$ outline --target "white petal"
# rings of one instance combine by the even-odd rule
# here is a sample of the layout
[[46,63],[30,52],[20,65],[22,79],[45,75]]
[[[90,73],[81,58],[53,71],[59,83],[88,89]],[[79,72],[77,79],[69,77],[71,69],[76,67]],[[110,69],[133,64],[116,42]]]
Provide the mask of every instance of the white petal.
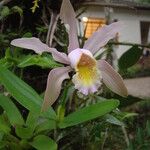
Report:
[[79,46],[77,35],[77,27],[76,16],[73,8],[69,0],[63,0],[60,12],[60,17],[64,23],[69,25],[69,42],[68,53],[69,53],[73,50],[80,47]]
[[126,88],[122,78],[108,63],[104,60],[99,60],[98,63],[99,67],[102,77],[104,84],[111,90],[119,95],[124,96],[122,97],[126,97],[128,95],[127,88]]
[[61,67],[51,70],[48,76],[47,82],[46,93],[45,91],[44,101],[42,107],[42,111],[46,111],[50,105],[51,105],[55,102],[59,95],[61,90],[61,87],[62,83],[64,80],[69,78],[68,72],[72,70],[71,69],[70,67]]
[[67,55],[64,53],[60,52],[55,49],[56,50],[54,50],[51,52],[53,57],[55,60],[64,64],[70,64],[70,62]]
[[35,51],[36,53],[41,54],[44,52],[48,52],[52,53],[53,58],[57,61],[65,64],[69,64],[68,56],[65,53],[59,52],[54,48],[51,48],[49,47],[45,44],[41,42],[38,38],[33,37],[31,38],[22,38],[16,39],[11,42],[11,45],[27,49]]
[[86,49],[90,50],[93,53],[91,54],[95,54],[101,47],[105,46],[110,39],[113,39],[120,30],[121,26],[122,23],[120,22],[116,22],[109,25],[106,25],[102,27],[92,34],[92,35],[85,43],[85,44],[83,48]]
[[11,45],[18,47],[27,49],[34,50],[36,53],[41,54],[44,52],[51,52],[52,49],[50,48],[45,44],[41,42],[38,38],[33,37],[31,38],[25,38],[13,39],[15,40],[11,41]]

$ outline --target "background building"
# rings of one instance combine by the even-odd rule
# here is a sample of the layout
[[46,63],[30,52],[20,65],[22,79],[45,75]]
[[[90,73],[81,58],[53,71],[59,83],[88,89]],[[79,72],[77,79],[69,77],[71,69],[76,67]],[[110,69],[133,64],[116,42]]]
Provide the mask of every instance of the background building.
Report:
[[[122,21],[124,25],[123,26],[119,34],[118,38],[119,42],[128,42],[142,44],[146,44],[150,43],[150,4],[143,4],[136,2],[132,0],[87,0],[82,3],[85,7],[86,9],[82,15],[80,16],[82,21],[83,28],[82,32],[85,28],[85,35],[88,38],[97,28],[102,26],[105,24],[115,21]],[[118,58],[127,50],[131,47],[129,46],[119,46],[115,48],[115,49],[117,57]],[[86,26],[86,30],[85,27],[85,25]]]

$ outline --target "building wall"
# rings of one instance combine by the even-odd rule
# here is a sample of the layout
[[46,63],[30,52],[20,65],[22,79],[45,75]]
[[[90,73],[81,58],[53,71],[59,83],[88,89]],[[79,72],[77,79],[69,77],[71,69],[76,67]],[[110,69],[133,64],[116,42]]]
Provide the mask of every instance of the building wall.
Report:
[[[119,41],[122,42],[126,42],[141,43],[140,22],[141,21],[149,21],[150,23],[150,11],[141,11],[133,9],[115,8],[114,8],[111,16],[112,20],[115,19],[117,19],[123,22],[124,25],[123,26],[120,32],[119,37]],[[85,13],[84,12],[81,16],[81,19],[83,16],[88,17],[101,18],[105,18],[104,8],[102,7],[95,6],[91,7],[88,7]],[[119,46],[119,47],[115,49],[117,56],[118,59],[124,52],[130,48],[129,46]]]

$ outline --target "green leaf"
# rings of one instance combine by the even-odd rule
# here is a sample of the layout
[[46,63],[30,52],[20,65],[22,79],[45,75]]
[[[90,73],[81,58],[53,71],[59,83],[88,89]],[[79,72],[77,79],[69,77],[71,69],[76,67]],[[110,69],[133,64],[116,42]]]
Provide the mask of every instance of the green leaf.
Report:
[[36,27],[37,32],[40,33],[47,33],[47,27],[43,26],[38,26],[40,27]]
[[[11,94],[19,103],[29,110],[35,112],[39,114],[41,114],[42,98],[37,94],[35,90],[34,90],[27,84],[22,80],[18,78],[18,77],[8,70],[1,66],[0,67],[0,81]],[[56,114],[52,108],[53,107],[49,107],[48,111],[43,113],[45,115],[50,118],[55,119],[56,119]]]
[[134,45],[134,46],[124,53],[120,58],[118,64],[120,69],[126,69],[130,67],[136,63],[137,63],[137,62],[141,56],[143,52],[141,48],[140,48],[136,45]]
[[66,86],[63,91],[60,99],[60,101],[61,99],[60,104],[65,107],[66,102],[68,101],[69,97],[71,97],[71,96],[75,90],[74,86],[70,85],[72,86]]
[[13,66],[13,63],[8,62],[7,58],[4,58],[0,59],[0,66],[2,66],[6,68],[9,68]]
[[[120,103],[119,107],[123,108],[121,107],[127,107],[132,105],[138,102],[143,101],[144,101],[144,99],[137,97],[136,97],[129,95],[129,96],[125,98],[126,97],[117,96],[119,95],[114,95],[113,98],[118,99],[119,99]],[[149,100],[150,100],[150,99],[146,99]]]
[[126,112],[122,118],[123,121],[124,119],[133,117],[138,116],[138,113],[130,113]]
[[[8,147],[8,143],[7,146],[10,150],[20,150],[24,149],[20,146],[21,145],[15,142],[11,142]],[[5,148],[4,150],[6,150]]]
[[39,115],[37,113],[30,111],[27,118],[26,122],[26,126],[29,127],[34,131],[35,127],[38,125],[37,120],[38,122]]
[[0,12],[0,19],[2,19],[6,17],[10,14],[10,9],[6,6],[4,6]]
[[11,131],[10,126],[6,120],[6,119],[3,114],[2,116],[1,114],[0,118],[0,134],[3,134],[1,132],[2,132],[6,134],[7,134]]
[[37,126],[35,130],[35,133],[37,133],[48,130],[49,131],[53,129],[56,129],[56,121],[52,120],[46,120],[44,121]]
[[57,150],[57,144],[54,142],[56,141],[54,141],[50,138],[46,136],[42,135],[39,135],[32,140],[34,141],[29,144],[38,150]]
[[146,130],[149,137],[150,137],[150,123],[149,119],[146,123]]
[[23,139],[27,139],[31,138],[33,134],[33,130],[32,129],[28,127],[16,126],[16,130],[15,130],[18,137],[22,138]]
[[46,56],[34,55],[27,55],[29,56],[25,56],[21,59],[19,65],[18,63],[18,67],[22,68],[34,65],[39,66],[43,68],[53,68],[57,67],[62,66],[62,65],[54,61],[54,60],[50,55]]
[[108,114],[106,117],[107,118],[106,121],[112,124],[120,126],[124,126],[124,123],[120,121],[120,120],[113,116]]
[[138,142],[138,143],[142,145],[144,142],[144,130],[142,128],[138,127],[137,130],[136,139]]
[[45,118],[39,117],[36,113],[30,112],[27,118],[26,125],[26,127],[28,127],[33,130],[35,134],[36,132],[36,134],[43,131],[49,131],[56,128],[56,121],[54,120],[52,120],[48,118],[49,119]]
[[23,11],[21,7],[17,6],[14,6],[11,8],[12,12],[16,13],[20,13],[19,14],[21,17],[23,15]]
[[1,148],[4,148],[7,144],[7,142],[5,141],[0,141],[0,149],[4,150]]
[[5,58],[9,58],[12,57],[11,51],[9,47],[5,50]]
[[27,32],[21,37],[25,38],[29,38],[33,36],[31,32]]
[[65,117],[63,121],[59,123],[59,127],[61,128],[65,128],[67,127],[76,125],[84,122],[87,121],[91,120],[104,115],[108,113],[114,109],[119,105],[119,101],[117,100],[105,100],[107,101],[102,101],[96,104],[92,105],[89,106],[78,110],[77,111],[72,113]]
[[3,134],[5,133],[0,131],[0,141],[2,141],[5,134]]
[[4,110],[5,110],[11,124],[14,125],[18,125],[16,124],[21,125],[25,124],[24,123],[24,121],[19,111],[15,105],[12,101],[10,101],[12,100],[7,97],[1,94],[0,95],[0,107],[1,105]]

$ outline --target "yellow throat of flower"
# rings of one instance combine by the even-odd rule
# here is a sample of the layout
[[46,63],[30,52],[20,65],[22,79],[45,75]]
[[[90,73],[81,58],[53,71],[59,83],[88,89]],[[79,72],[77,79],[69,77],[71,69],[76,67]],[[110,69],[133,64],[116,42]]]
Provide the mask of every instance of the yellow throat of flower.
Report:
[[80,84],[84,84],[82,85],[87,87],[93,85],[99,78],[99,72],[97,68],[97,64],[95,59],[86,54],[83,53],[81,56],[81,57],[75,69],[77,73],[78,74],[76,74],[79,81],[79,82],[83,82]]

